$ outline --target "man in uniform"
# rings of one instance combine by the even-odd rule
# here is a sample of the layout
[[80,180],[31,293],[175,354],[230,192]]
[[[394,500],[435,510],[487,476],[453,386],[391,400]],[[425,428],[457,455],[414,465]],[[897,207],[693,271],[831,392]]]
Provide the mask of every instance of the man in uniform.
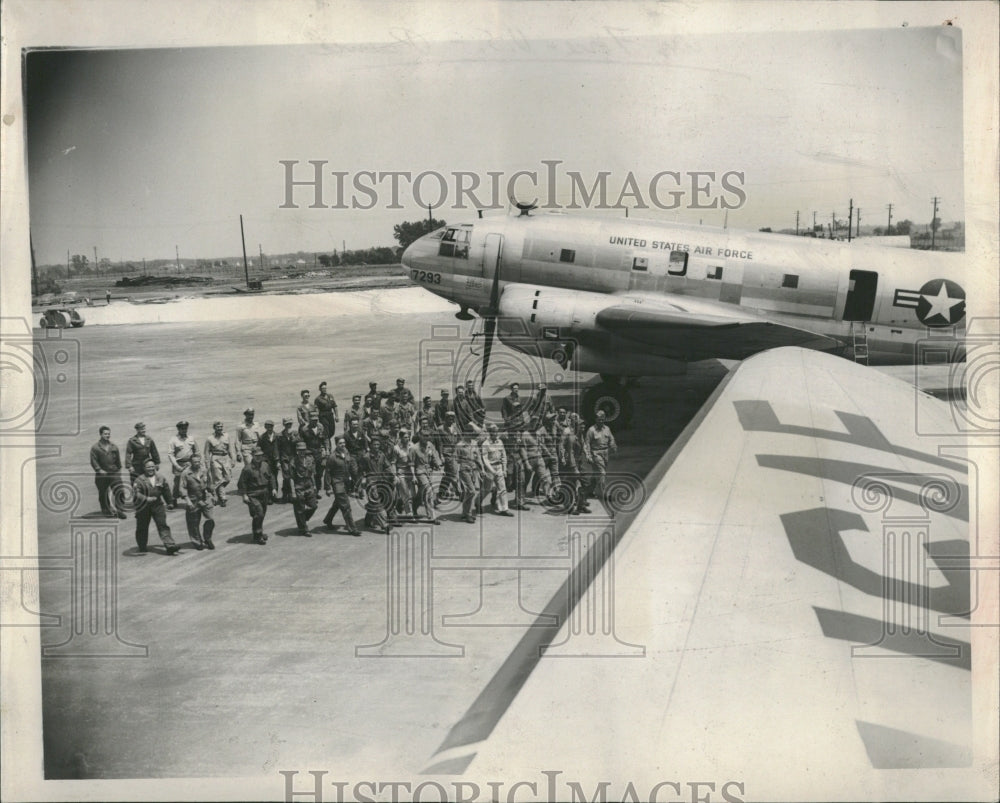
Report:
[[223,422],[217,420],[213,424],[213,434],[207,438],[204,446],[205,458],[208,463],[209,485],[211,492],[220,506],[226,507],[225,487],[230,483],[234,464],[233,449],[228,437],[224,432]]
[[459,483],[458,466],[456,459],[456,449],[460,439],[461,431],[456,422],[456,412],[448,411],[445,415],[445,423],[436,434],[436,439],[439,453],[443,462],[443,475],[438,488],[437,504],[450,497],[453,491],[457,498],[462,490]]
[[360,424],[365,416],[364,410],[361,404],[362,398],[359,394],[352,397],[352,407],[344,413],[344,424],[345,428],[349,428],[351,420],[357,420]]
[[[564,415],[565,409],[560,407],[560,415],[557,421],[557,427],[561,433],[558,450],[559,470],[561,481],[566,491],[567,505],[566,511],[572,514],[589,513],[582,481],[583,475],[581,463],[583,458],[582,445],[574,418]],[[560,426],[559,421],[563,422]]]
[[309,537],[311,533],[308,527],[308,521],[317,510],[319,502],[315,479],[316,474],[315,460],[304,441],[299,440],[294,443],[295,456],[290,460],[287,476],[291,489],[296,525],[300,534]]
[[347,452],[344,437],[335,438],[335,447],[334,451],[327,460],[326,479],[326,490],[327,496],[334,495],[334,502],[323,520],[326,527],[333,527],[333,516],[339,511],[342,515],[350,533],[355,536],[360,536],[361,532],[355,524],[352,513],[348,490],[353,481],[353,476],[351,468],[351,459]]
[[467,432],[460,430],[454,456],[458,469],[459,484],[462,502],[462,520],[467,523],[475,523],[479,505],[483,473],[482,454]]
[[251,517],[253,541],[262,545],[267,543],[267,536],[263,530],[263,523],[271,497],[272,481],[269,468],[264,461],[264,454],[262,449],[256,446],[251,453],[251,459],[249,464],[245,464],[238,481],[238,489],[244,503],[248,506]]
[[397,440],[392,449],[392,457],[394,464],[396,495],[394,515],[390,515],[390,521],[398,520],[397,514],[409,515],[412,507],[412,515],[416,515],[417,502],[415,498],[413,474],[409,454],[410,434],[408,430],[402,429],[397,432]]
[[415,405],[415,398],[413,394],[409,389],[405,387],[405,380],[402,378],[397,378],[396,382],[396,386],[393,392],[393,396],[397,404],[411,403]]
[[380,409],[381,403],[389,394],[384,391],[378,391],[376,382],[372,381],[369,384],[369,390],[364,399],[364,406],[368,407],[373,415],[377,414]]
[[307,388],[300,391],[301,402],[297,409],[297,418],[300,429],[303,427],[308,426],[310,415],[314,411],[318,413],[315,407],[310,401],[310,392]]
[[[188,466],[181,475],[180,486],[177,503],[185,509],[185,517],[188,534],[196,549],[201,550],[205,548],[211,550],[215,549],[212,537],[215,525],[213,514],[213,501],[208,475],[204,469],[199,455],[193,455]],[[204,524],[200,525],[203,517]]]
[[[435,494],[430,472],[441,469],[441,460],[436,449],[430,440],[430,433],[423,429],[419,435],[418,443],[410,445],[408,452],[413,472],[417,485],[417,497],[424,505],[431,523],[436,524],[440,523],[435,511]],[[414,514],[418,513],[416,500],[414,506]]]
[[434,413],[434,406],[430,396],[424,396],[421,402],[421,405],[417,412],[416,418],[419,419],[426,416],[433,419]]
[[258,444],[264,453],[265,461],[267,463],[272,475],[273,486],[272,491],[272,501],[277,502],[279,498],[278,495],[278,475],[279,461],[277,445],[277,435],[274,431],[274,424],[273,420],[266,420],[264,424],[265,430],[261,435]]
[[515,382],[510,385],[509,394],[502,400],[501,407],[501,413],[505,427],[509,429],[515,424],[514,419],[516,415],[520,414],[522,404],[519,395],[519,383]]
[[121,494],[122,481],[121,471],[122,467],[120,452],[117,446],[110,441],[111,429],[102,425],[99,430],[99,440],[90,449],[90,462],[95,474],[95,483],[98,490],[101,512],[106,517],[126,518],[126,514],[116,506],[125,504]]
[[584,442],[584,451],[587,458],[591,463],[594,476],[594,489],[600,501],[613,517],[613,511],[609,508],[605,494],[606,486],[606,473],[609,456],[617,452],[617,447],[613,434],[606,424],[606,415],[603,410],[596,413],[596,422],[587,430]]
[[299,434],[313,455],[316,465],[316,483],[317,489],[321,487],[327,454],[327,439],[325,429],[319,421],[317,410],[310,410],[307,426],[300,427]]
[[277,453],[282,475],[282,494],[281,501],[287,503],[293,501],[293,491],[291,481],[292,462],[296,456],[297,444],[302,442],[299,433],[293,429],[293,419],[289,417],[283,417],[283,431],[276,436]]
[[143,472],[143,467],[146,459],[152,459],[158,468],[161,462],[157,447],[153,439],[147,436],[144,422],[137,422],[135,426],[136,434],[127,440],[124,465],[130,474],[130,482],[134,483],[135,479]]
[[507,451],[503,443],[498,436],[498,427],[494,424],[489,424],[487,428],[487,437],[480,446],[480,450],[486,483],[484,491],[493,491],[495,499],[495,511],[498,515],[507,516],[513,516],[507,505],[506,477],[507,469]]
[[171,465],[174,479],[173,488],[173,496],[178,496],[180,476],[190,461],[192,455],[198,453],[198,447],[194,437],[188,434],[189,421],[181,420],[176,423],[177,433],[168,443],[168,458]]
[[507,470],[506,485],[508,494],[513,494],[513,501],[509,506],[514,509],[521,510],[528,510],[525,500],[526,486],[530,470],[523,438],[523,431],[519,428],[514,428],[503,433],[501,439],[506,451],[506,466]]
[[253,408],[247,408],[244,412],[244,421],[236,428],[236,439],[237,449],[236,460],[246,465],[250,462],[253,451],[258,445],[261,434],[260,427],[254,421],[255,412]]
[[319,384],[319,394],[315,401],[315,407],[319,415],[319,420],[326,430],[329,448],[331,439],[335,433],[336,424],[339,419],[338,408],[333,396],[327,393],[327,382],[324,381]]
[[[165,478],[158,474],[156,464],[149,458],[143,466],[144,473],[138,477],[133,486],[136,515],[136,542],[139,553],[147,553],[149,522],[154,521],[167,555],[176,555],[181,548],[173,541],[170,529],[166,520],[166,511],[174,508],[173,496],[169,485]],[[185,463],[186,468],[190,460]]]
[[474,413],[474,408],[466,395],[465,387],[458,384],[455,388],[455,398],[453,403],[453,407],[456,417],[456,423],[461,430],[469,431],[475,422]]
[[369,439],[361,429],[357,420],[352,420],[344,435],[347,452],[351,460],[351,472],[356,482],[349,489],[356,497],[360,497],[360,493],[363,483],[363,475],[360,470],[360,460],[365,451],[369,448]]
[[411,429],[414,425],[416,414],[416,409],[414,403],[408,399],[413,397],[411,393],[409,398],[404,397],[403,401],[397,401],[395,405],[396,412],[396,416],[399,426]]
[[474,379],[468,379],[465,384],[465,397],[473,411],[482,411],[485,409],[483,401],[476,389]]
[[539,427],[537,418],[533,418],[529,421],[528,428],[520,435],[528,470],[533,476],[525,483],[528,495],[534,495],[535,488],[543,498],[548,495],[551,478],[545,460],[545,452],[542,441],[538,432]]
[[376,434],[371,440],[369,448],[365,450],[360,459],[360,468],[363,473],[366,490],[366,508],[365,525],[374,531],[388,533],[390,528],[387,513],[393,502],[394,480],[391,450],[386,447],[391,446],[380,434]]
[[445,389],[440,390],[441,396],[440,400],[435,404],[433,418],[435,427],[443,427],[446,423],[446,413],[454,411],[449,395],[449,391]]

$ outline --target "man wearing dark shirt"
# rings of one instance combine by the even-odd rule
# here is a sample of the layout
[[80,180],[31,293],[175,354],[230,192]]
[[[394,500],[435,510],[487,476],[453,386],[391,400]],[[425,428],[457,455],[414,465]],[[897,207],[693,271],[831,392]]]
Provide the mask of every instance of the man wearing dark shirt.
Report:
[[253,539],[255,543],[267,544],[267,537],[263,530],[263,523],[271,497],[272,481],[270,470],[264,460],[264,454],[262,449],[256,447],[251,454],[251,463],[244,467],[238,481],[238,490],[251,515]]
[[121,471],[122,465],[119,449],[110,439],[111,431],[109,427],[103,425],[99,430],[99,441],[93,445],[90,451],[90,462],[95,474],[95,483],[97,487],[102,514],[108,517],[126,518],[125,513],[117,507],[124,504],[121,491],[122,483]]
[[138,477],[133,486],[136,516],[136,542],[139,553],[146,553],[148,549],[148,530],[151,519],[155,524],[167,555],[176,555],[181,548],[173,541],[170,528],[166,520],[166,511],[175,507],[170,485],[166,479],[157,473],[157,468],[153,460],[147,460],[144,466],[144,474]]
[[324,524],[329,527],[333,527],[333,517],[338,511],[342,514],[349,531],[353,536],[360,536],[361,532],[357,527],[354,521],[348,494],[348,489],[353,481],[353,476],[350,456],[347,451],[344,437],[335,438],[335,449],[327,461],[326,490],[328,496],[333,495],[334,501],[329,511],[324,518]]
[[136,434],[127,440],[124,464],[125,469],[130,472],[130,482],[134,483],[135,479],[143,472],[143,467],[146,459],[152,459],[159,468],[161,462],[157,447],[153,439],[147,436],[144,422],[137,422],[135,426]]

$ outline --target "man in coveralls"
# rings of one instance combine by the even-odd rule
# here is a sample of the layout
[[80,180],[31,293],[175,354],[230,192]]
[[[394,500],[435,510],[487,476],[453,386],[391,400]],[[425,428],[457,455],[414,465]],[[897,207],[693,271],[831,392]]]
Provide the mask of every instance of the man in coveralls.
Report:
[[251,461],[249,465],[245,465],[238,480],[238,489],[244,503],[248,506],[252,522],[253,542],[263,545],[267,543],[267,536],[263,530],[263,523],[271,497],[272,481],[270,470],[264,460],[264,452],[257,446],[251,453]]
[[133,487],[136,517],[136,541],[139,554],[148,552],[148,533],[150,521],[155,522],[159,536],[164,546],[167,555],[175,555],[181,550],[172,538],[171,531],[166,520],[166,511],[174,509],[174,502],[169,483],[164,477],[158,474],[156,464],[149,458],[144,465],[144,474],[138,477]]
[[[179,492],[177,500],[178,504],[185,509],[186,526],[190,539],[198,550],[206,549],[215,550],[212,536],[215,525],[213,514],[213,499],[208,476],[202,465],[200,455],[193,455],[188,466],[181,475]],[[200,525],[203,517],[204,524]]]

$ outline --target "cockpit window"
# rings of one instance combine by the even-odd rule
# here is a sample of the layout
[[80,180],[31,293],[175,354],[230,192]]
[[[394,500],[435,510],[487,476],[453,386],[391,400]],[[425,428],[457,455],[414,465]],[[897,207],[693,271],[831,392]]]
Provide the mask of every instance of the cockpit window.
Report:
[[468,259],[470,234],[472,230],[464,228],[460,229],[454,228],[447,228],[444,232],[441,243],[439,247],[439,256],[444,256]]

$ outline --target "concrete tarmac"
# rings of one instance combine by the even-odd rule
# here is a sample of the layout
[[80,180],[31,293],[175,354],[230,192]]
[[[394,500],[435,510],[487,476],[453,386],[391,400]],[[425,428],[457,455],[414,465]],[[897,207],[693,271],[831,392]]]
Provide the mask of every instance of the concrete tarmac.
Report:
[[[168,513],[168,521],[182,552],[166,557],[153,528],[150,554],[136,554],[133,521],[101,519],[87,454],[106,423],[121,451],[141,419],[164,455],[178,419],[190,420],[190,431],[202,445],[217,418],[232,436],[246,406],[255,407],[257,422],[293,414],[301,391],[326,379],[343,415],[354,393],[365,394],[371,379],[388,391],[401,376],[419,398],[478,374],[478,357],[469,350],[468,327],[446,311],[419,312],[390,294],[362,314],[86,327],[61,334],[79,345],[79,405],[57,398],[50,407],[49,434],[38,437],[38,555],[52,556],[57,570],[39,572],[42,614],[60,616],[41,631],[45,773],[49,779],[276,776],[280,769],[324,769],[346,778],[399,778],[417,774],[573,569],[566,533],[581,522],[533,503],[514,519],[485,514],[476,525],[463,524],[454,509],[445,509],[439,527],[416,523],[386,534],[366,532],[358,539],[320,524],[331,501],[323,497],[311,539],[297,535],[290,505],[273,505],[266,516],[267,546],[251,543],[249,515],[231,485],[228,507],[216,509],[215,552],[196,552],[186,537],[183,510]],[[636,425],[617,434],[621,450],[611,468],[640,482],[727,371],[722,364],[707,361],[679,377],[644,380],[635,391]],[[556,404],[573,405],[579,387],[595,378],[573,375],[498,346],[484,394],[489,409],[498,410],[508,382],[518,379],[526,396],[535,382],[546,381]],[[607,526],[608,519],[596,504],[592,526]],[[363,506],[354,500],[355,517],[363,519]]]

